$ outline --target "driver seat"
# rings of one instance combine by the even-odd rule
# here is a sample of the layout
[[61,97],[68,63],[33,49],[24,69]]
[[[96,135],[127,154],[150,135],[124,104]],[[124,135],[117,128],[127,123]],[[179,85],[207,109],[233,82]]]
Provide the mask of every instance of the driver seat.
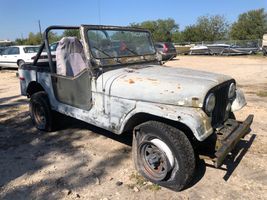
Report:
[[60,75],[66,76],[70,76],[74,77],[86,68],[87,68],[85,54],[84,55],[83,47],[81,43],[78,38],[74,37],[63,37],[59,42],[56,51],[56,60],[57,74]]

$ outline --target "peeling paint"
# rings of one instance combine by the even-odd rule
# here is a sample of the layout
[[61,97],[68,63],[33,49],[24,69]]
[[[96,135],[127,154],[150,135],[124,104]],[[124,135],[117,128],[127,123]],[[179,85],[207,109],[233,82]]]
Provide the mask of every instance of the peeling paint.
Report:
[[135,83],[135,81],[131,79],[130,80],[129,78],[128,83],[131,84]]

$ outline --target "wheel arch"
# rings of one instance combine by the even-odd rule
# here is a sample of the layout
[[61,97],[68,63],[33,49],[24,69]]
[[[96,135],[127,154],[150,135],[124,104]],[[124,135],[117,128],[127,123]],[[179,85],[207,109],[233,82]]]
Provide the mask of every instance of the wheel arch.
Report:
[[130,117],[130,118],[126,123],[123,129],[123,132],[129,132],[133,130],[135,133],[135,128],[139,125],[148,121],[156,121],[164,123],[180,130],[183,131],[190,141],[193,142],[197,140],[192,130],[185,124],[181,122],[176,121],[161,117],[146,113],[144,113],[140,112],[142,113],[137,113]]
[[33,81],[29,83],[26,91],[28,97],[30,97],[37,92],[44,91],[45,91],[45,90],[41,84],[35,81]]

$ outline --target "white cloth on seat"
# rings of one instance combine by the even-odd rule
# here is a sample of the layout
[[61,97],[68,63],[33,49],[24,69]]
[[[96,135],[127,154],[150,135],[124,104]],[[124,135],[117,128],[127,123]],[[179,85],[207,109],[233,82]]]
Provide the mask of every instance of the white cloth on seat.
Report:
[[57,74],[65,76],[75,76],[88,66],[86,66],[86,60],[81,42],[75,37],[63,37],[59,42],[59,43],[56,50],[56,52]]

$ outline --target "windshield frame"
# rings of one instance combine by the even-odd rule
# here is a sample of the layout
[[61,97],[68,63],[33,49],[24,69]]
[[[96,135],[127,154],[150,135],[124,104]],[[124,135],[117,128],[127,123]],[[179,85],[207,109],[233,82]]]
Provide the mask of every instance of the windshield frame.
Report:
[[[100,60],[98,61],[105,60],[121,60],[127,58],[140,58],[140,62],[144,57],[149,56],[156,56],[156,51],[157,53],[150,31],[144,29],[129,27],[110,26],[96,25],[84,25],[84,37],[86,41],[88,50],[90,54],[90,57],[96,60]],[[97,30],[116,31],[125,31],[140,32],[147,33],[149,36],[149,41],[151,44],[152,49],[153,47],[154,53],[151,53],[139,55],[133,55],[135,54],[125,56],[107,57],[99,58],[94,56],[92,49],[90,45],[90,40],[87,32],[91,30],[94,30],[99,31]]]

